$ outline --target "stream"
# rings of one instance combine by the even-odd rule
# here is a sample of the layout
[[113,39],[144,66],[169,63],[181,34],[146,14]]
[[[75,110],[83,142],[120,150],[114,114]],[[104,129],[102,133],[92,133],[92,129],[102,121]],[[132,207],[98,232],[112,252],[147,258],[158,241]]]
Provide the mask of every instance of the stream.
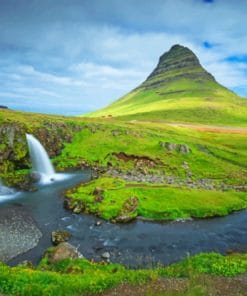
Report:
[[[12,199],[2,201],[0,204],[0,209],[4,208],[9,209],[17,207],[25,213],[28,212],[35,222],[43,235],[40,239],[38,245],[29,251],[16,257],[7,263],[14,266],[24,260],[30,260],[35,264],[39,262],[45,249],[51,246],[51,232],[55,230],[67,230],[73,235],[69,242],[78,248],[81,253],[87,258],[93,258],[100,261],[102,253],[109,252],[111,262],[117,262],[132,267],[150,267],[157,263],[168,264],[179,260],[187,256],[202,252],[209,252],[213,251],[223,253],[231,250],[244,251],[247,247],[247,211],[245,210],[234,213],[228,216],[202,220],[180,221],[158,223],[138,220],[127,224],[112,224],[90,215],[77,215],[63,208],[63,191],[81,182],[90,180],[91,176],[90,172],[73,173],[70,178],[62,181],[40,186],[38,191],[34,192],[26,192],[20,193]],[[101,226],[96,226],[96,221],[102,221]]]

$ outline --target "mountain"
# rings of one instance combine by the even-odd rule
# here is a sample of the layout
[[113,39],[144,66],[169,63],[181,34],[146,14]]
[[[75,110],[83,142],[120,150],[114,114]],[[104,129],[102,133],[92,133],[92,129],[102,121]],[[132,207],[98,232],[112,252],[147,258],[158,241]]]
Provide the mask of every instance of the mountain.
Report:
[[173,45],[169,51],[163,54],[160,58],[157,66],[144,82],[136,88],[107,107],[87,115],[90,117],[115,117],[123,119],[156,120],[184,122],[192,122],[212,124],[247,125],[247,100],[238,96],[233,92],[219,84],[212,75],[205,70],[201,65],[198,58],[189,48],[179,45]]

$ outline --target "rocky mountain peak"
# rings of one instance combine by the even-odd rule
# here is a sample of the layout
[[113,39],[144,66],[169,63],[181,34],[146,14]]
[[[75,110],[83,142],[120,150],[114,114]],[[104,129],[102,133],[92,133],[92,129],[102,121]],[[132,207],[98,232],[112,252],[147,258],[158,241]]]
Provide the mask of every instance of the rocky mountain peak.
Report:
[[160,87],[167,82],[171,82],[173,80],[183,79],[183,78],[201,81],[205,79],[210,80],[215,80],[213,76],[204,69],[201,65],[196,55],[188,48],[178,44],[171,46],[170,50],[161,55],[157,66],[140,87],[152,88]]

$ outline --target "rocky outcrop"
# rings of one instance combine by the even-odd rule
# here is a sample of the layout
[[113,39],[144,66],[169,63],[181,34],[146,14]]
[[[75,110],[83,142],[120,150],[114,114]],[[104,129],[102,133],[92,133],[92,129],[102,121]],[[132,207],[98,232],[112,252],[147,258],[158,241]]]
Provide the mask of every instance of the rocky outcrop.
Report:
[[191,149],[185,144],[179,144],[167,142],[161,142],[163,141],[159,142],[160,147],[165,148],[169,151],[175,151],[179,152],[183,154],[187,154],[191,152]]
[[177,186],[197,189],[212,190],[218,190],[223,191],[234,190],[238,191],[247,192],[247,185],[234,185],[226,184],[223,182],[218,182],[212,179],[192,179],[193,174],[189,169],[189,165],[187,162],[183,162],[182,166],[185,170],[186,176],[188,176],[184,178],[180,177],[171,175],[163,175],[152,173],[144,173],[138,170],[133,170],[126,172],[122,172],[118,170],[112,168],[108,170],[107,175],[115,177],[120,178],[128,182],[138,182],[142,183],[163,184],[175,185]]
[[136,212],[139,202],[139,201],[137,197],[131,197],[127,199],[124,204],[119,215],[115,218],[113,222],[122,223],[126,223],[131,221],[135,219],[137,215],[137,210]]
[[[215,81],[214,77],[203,68],[195,54],[188,48],[177,44],[171,47],[169,51],[164,53],[160,58],[158,64],[151,74],[147,78],[137,89],[144,89],[146,90],[155,89],[165,85],[168,83],[185,78],[200,82],[207,80]],[[187,90],[179,90],[180,92]]]

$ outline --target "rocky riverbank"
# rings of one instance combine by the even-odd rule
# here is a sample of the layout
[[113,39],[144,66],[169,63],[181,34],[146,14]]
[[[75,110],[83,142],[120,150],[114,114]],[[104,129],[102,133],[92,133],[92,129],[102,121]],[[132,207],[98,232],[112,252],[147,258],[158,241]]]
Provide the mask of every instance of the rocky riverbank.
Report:
[[0,231],[1,235],[0,244],[0,261],[6,262],[20,254],[24,253],[33,248],[37,245],[42,235],[35,222],[27,210],[24,209],[20,206],[13,206],[9,207],[0,207]]

